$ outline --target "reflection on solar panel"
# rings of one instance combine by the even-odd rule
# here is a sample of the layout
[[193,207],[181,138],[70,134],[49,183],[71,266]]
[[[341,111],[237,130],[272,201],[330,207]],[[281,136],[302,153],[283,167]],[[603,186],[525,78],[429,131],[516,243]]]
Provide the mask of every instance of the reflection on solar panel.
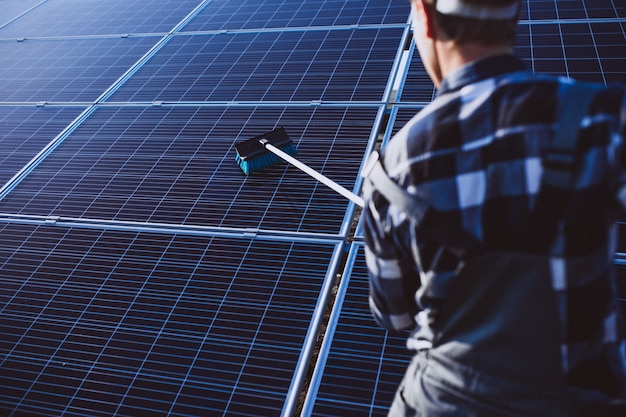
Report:
[[67,0],[41,1],[34,2],[41,4],[32,12],[0,31],[0,38],[22,38],[45,37],[100,35],[160,32],[168,32],[200,4],[201,0],[180,0],[176,1],[144,0],[113,0],[90,2],[86,2],[82,0]]
[[283,407],[335,245],[200,237],[13,225],[0,226],[3,239],[0,245],[1,302],[0,379],[0,415],[19,409],[21,415],[88,415],[92,416],[183,415],[278,415]]
[[320,30],[248,33],[232,33],[175,37],[111,98],[112,101],[261,101],[325,100],[346,101],[381,101],[395,57],[402,29],[383,29]]
[[236,2],[227,0],[214,0],[185,27],[186,31],[224,30],[319,26],[360,25],[373,24],[405,24],[408,16],[407,2],[403,0],[393,0],[384,2],[371,0],[361,1],[351,0],[345,1],[325,0],[297,2],[286,0],[268,0],[263,2],[244,0]]
[[0,41],[0,54],[2,61],[0,68],[0,100],[6,102],[47,102],[51,101],[68,102],[91,102],[97,98],[158,41],[158,38],[146,37],[144,38],[100,38],[78,39],[8,41]]
[[[0,146],[0,332],[0,415],[130,416],[193,415],[287,416],[304,406],[304,415],[384,415],[408,358],[403,339],[390,337],[369,318],[362,238],[353,206],[345,198],[284,163],[245,178],[235,161],[234,143],[283,125],[299,149],[299,159],[344,186],[359,191],[358,173],[367,152],[386,140],[435,96],[433,85],[415,53],[408,72],[400,64],[400,49],[408,44],[408,0],[98,0],[2,0],[0,12]],[[625,6],[613,0],[527,0],[515,49],[531,68],[588,80],[626,82]],[[302,402],[309,359],[314,356],[318,327],[327,329],[306,403]],[[330,324],[319,327],[334,281],[346,264]]]

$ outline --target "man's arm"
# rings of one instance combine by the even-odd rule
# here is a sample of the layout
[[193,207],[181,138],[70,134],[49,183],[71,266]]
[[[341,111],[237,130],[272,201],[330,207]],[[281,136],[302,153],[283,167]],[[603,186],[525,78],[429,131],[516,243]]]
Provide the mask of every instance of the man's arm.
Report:
[[[365,254],[369,273],[369,283],[370,291],[369,298],[370,308],[377,323],[384,328],[397,332],[415,327],[415,314],[419,311],[415,299],[415,294],[420,284],[419,275],[415,263],[402,247],[410,247],[410,242],[400,243],[401,237],[396,234],[396,228],[388,214],[388,207],[379,199],[380,204],[378,209],[370,199],[366,199],[367,203],[363,212],[366,248]],[[378,211],[382,206],[384,207],[383,212]]]

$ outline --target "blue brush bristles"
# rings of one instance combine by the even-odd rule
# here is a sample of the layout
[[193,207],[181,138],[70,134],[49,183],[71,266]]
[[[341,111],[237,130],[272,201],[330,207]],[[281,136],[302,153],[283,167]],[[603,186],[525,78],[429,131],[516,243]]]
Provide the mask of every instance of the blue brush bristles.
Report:
[[[239,151],[236,155],[236,160],[244,174],[247,175],[260,171],[265,168],[272,166],[283,160],[266,149],[265,151],[254,156],[250,157],[245,157],[239,154]],[[278,147],[279,149],[288,154],[295,157],[297,154],[297,150],[293,143],[291,143]]]

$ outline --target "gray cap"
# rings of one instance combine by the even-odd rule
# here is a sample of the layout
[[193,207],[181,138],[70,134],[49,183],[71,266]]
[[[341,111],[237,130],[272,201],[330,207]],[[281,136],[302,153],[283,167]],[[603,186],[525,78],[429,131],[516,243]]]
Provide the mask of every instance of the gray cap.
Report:
[[501,6],[497,6],[475,5],[466,3],[462,0],[436,0],[436,10],[443,14],[485,20],[489,19],[500,20],[506,20],[511,19],[517,16],[521,4],[520,0]]

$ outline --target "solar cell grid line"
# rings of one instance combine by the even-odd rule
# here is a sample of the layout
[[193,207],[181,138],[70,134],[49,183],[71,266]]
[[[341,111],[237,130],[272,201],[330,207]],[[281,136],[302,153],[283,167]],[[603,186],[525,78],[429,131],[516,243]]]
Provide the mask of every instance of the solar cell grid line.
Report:
[[73,120],[79,115],[83,108],[77,107],[50,107],[0,106],[0,148],[4,149],[0,157],[0,188],[5,184],[27,163]]
[[[148,350],[148,354],[144,359],[139,366],[139,372],[143,371],[143,368],[146,366],[147,358],[155,353],[155,345],[153,344]],[[167,317],[166,321],[171,321],[173,312],[180,302],[182,297],[182,292],[180,292],[178,297],[175,302]],[[128,396],[132,388],[131,387],[136,383],[138,376],[138,372],[134,377],[124,393],[124,397]],[[191,273],[187,282],[182,291],[188,290],[187,288],[193,275],[197,270],[197,264]],[[120,409],[122,406],[121,402],[113,413],[115,415],[119,414]],[[172,408],[176,401],[176,397],[172,402]],[[171,407],[167,413],[167,414],[171,414]],[[205,255],[208,248],[207,246],[203,255]],[[163,327],[162,329],[159,333],[163,332]],[[197,353],[193,356],[197,357]],[[78,389],[82,388],[82,383],[80,388]],[[67,411],[67,406],[65,411],[63,412]]]
[[607,83],[602,66],[598,46],[595,40],[591,24],[585,25],[563,25],[561,29],[561,33],[564,39],[564,44],[567,45],[566,53],[568,64],[568,72],[571,77],[583,81],[587,81]]
[[338,234],[342,229],[348,201],[298,170],[283,163],[246,177],[235,161],[234,142],[256,136],[279,125],[285,128],[298,149],[302,161],[348,188],[353,187],[381,107],[327,107],[323,106],[301,107],[116,107],[106,106],[98,108],[0,202],[0,212],[19,214],[259,229],[279,231]]
[[0,290],[0,297],[4,302],[0,326],[5,337],[0,342],[0,413],[38,415],[62,414],[68,416],[133,416],[149,412],[153,415],[278,415],[282,407],[317,304],[331,258],[336,256],[339,243],[282,242],[95,230],[82,230],[60,227],[7,224],[0,226],[2,234],[10,237],[0,245],[0,253],[12,260],[0,265],[0,274],[6,284]]
[[0,41],[0,54],[3,58],[3,64],[0,70],[0,102],[59,102],[90,103],[100,95],[157,42],[154,37],[134,37],[130,38],[99,38],[52,40]]
[[0,27],[0,38],[24,38],[70,36],[85,36],[111,34],[146,33],[167,33],[189,13],[197,6],[202,3],[202,0],[187,0],[171,1],[149,0],[110,0],[94,2],[87,2],[80,0],[48,0],[31,12],[4,28]]
[[[566,65],[566,60],[564,54],[565,49],[560,34],[559,26],[555,24],[553,25],[532,25],[529,32],[527,32],[529,36],[532,36],[532,67],[535,72],[544,73],[549,73],[562,75],[567,74]],[[531,57],[531,53],[528,51],[519,56]],[[518,46],[517,51],[521,50]],[[520,33],[524,34],[525,30]]]
[[527,17],[532,21],[563,19],[581,19],[590,18],[613,19],[626,17],[626,6],[621,2],[617,2],[613,0],[597,0],[592,1],[580,0],[568,0],[564,1],[544,0],[526,0],[527,9]]
[[565,49],[562,40],[558,26],[556,24],[544,25],[536,25],[531,24],[519,26],[514,49],[516,55],[525,61],[528,68],[536,72],[544,72],[562,75],[567,73],[564,53]]
[[[356,101],[381,102],[403,28],[386,29],[341,29],[331,30],[315,29],[305,30],[199,34],[191,36],[184,34],[177,35],[114,94],[107,101],[117,102],[236,101]],[[353,80],[354,73],[362,73],[361,79]]]
[[301,416],[331,416],[335,417],[360,415],[379,416],[386,416],[389,406],[410,359],[409,353],[405,347],[406,336],[392,335],[380,328],[374,321],[369,310],[367,272],[364,256],[364,248],[362,244],[354,244],[351,249],[347,269],[343,276],[329,323],[327,334],[322,345],[306,400],[303,407]]
[[626,73],[624,70],[626,63],[626,33],[624,29],[624,23],[619,23],[609,22],[607,23],[593,23],[590,25],[594,43],[598,57],[603,79],[608,84],[617,82],[618,83],[626,84]]
[[[399,87],[399,97],[398,102],[403,103],[417,102],[422,103],[428,103],[432,101],[436,94],[436,89],[425,68],[417,51],[411,51],[409,57],[409,66],[403,81]],[[411,48],[415,48],[414,43],[411,43]]]
[[[626,79],[624,72],[619,70],[624,62],[623,50],[626,44],[624,32],[621,24],[613,22],[605,23],[583,23],[540,25],[531,25],[521,30],[517,40],[522,40],[521,45],[516,50],[522,53],[531,68],[535,71],[567,76],[584,81],[611,83],[616,82],[624,83]],[[523,52],[522,46],[526,49],[532,47],[532,51]],[[532,37],[528,41],[522,37]]]
[[389,0],[344,1],[326,0],[302,2],[286,0],[268,0],[264,1],[246,0],[235,2],[227,0],[214,0],[185,27],[185,31],[238,30],[242,29],[251,30],[255,29],[353,25],[405,24],[410,11],[410,4],[403,0]]
[[[55,290],[50,292],[50,297],[47,301],[42,303],[42,309],[32,320],[33,325],[43,319],[43,311],[56,309],[74,312],[72,309],[78,306],[63,299],[61,294],[70,275],[66,275],[66,280],[62,280],[61,284]],[[23,342],[25,335],[33,330],[32,326],[25,329],[24,335],[14,344],[14,348],[10,350],[7,353],[4,360],[0,364],[0,368],[3,368],[6,360],[14,354],[14,349]],[[29,392],[33,391],[37,384],[41,383],[45,376],[43,371],[30,382],[30,386],[26,387],[25,391]],[[41,262],[44,263],[54,263],[55,251],[58,247],[52,247],[47,255]],[[54,340],[60,345],[66,343],[69,336],[74,329],[74,325],[70,325],[62,340]],[[58,350],[50,356],[48,360],[43,359],[42,364],[43,369],[50,367]],[[23,396],[15,405],[16,410],[20,409],[25,398]],[[93,298],[87,300],[85,308],[89,308]],[[91,247],[87,246],[87,251],[93,249],[94,241]],[[82,314],[79,314],[76,323],[80,321]],[[53,301],[61,297],[61,300],[56,303]],[[3,315],[5,309],[3,308],[0,312]],[[56,262],[60,263],[63,261],[57,260]],[[20,290],[24,290],[23,286]],[[82,354],[86,353],[83,350]],[[59,267],[54,269],[60,269]]]

